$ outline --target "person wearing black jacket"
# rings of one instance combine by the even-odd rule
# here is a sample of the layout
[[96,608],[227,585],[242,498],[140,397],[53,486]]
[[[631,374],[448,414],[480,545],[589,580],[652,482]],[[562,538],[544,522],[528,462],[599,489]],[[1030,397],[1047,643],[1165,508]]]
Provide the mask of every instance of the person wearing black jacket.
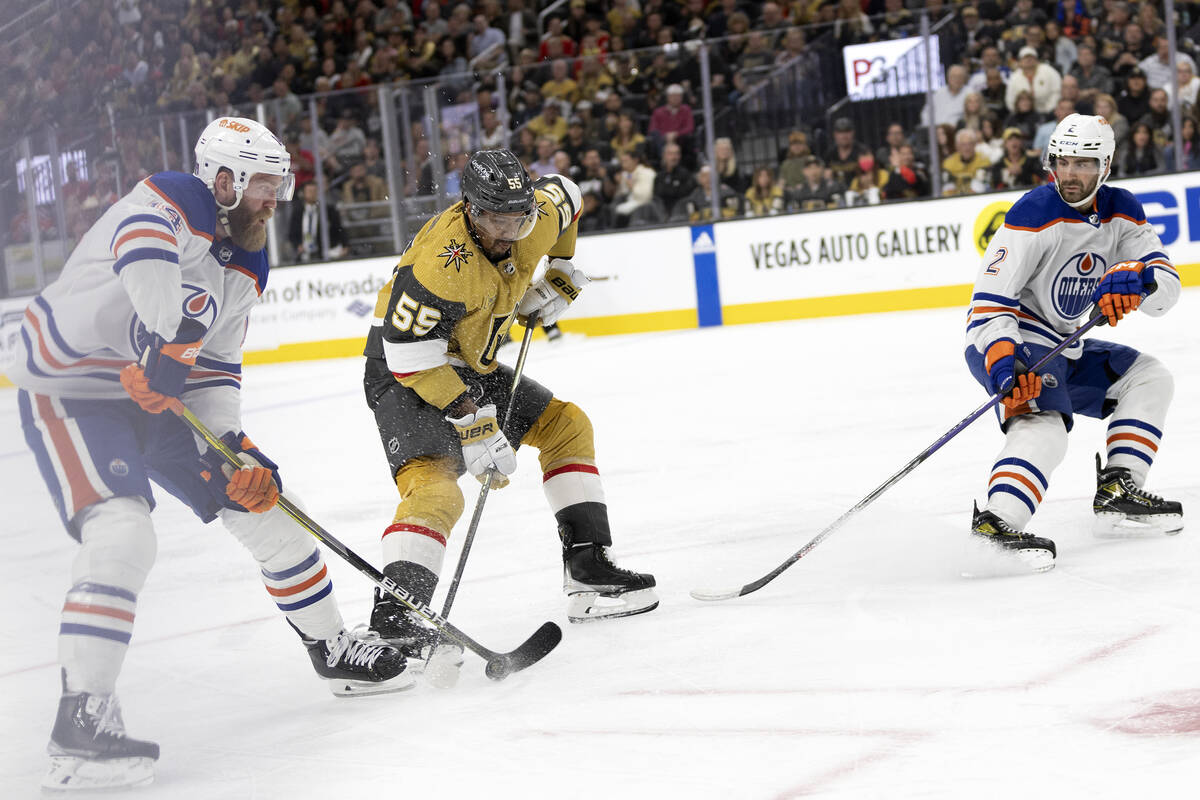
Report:
[[[320,207],[318,201],[318,187],[315,181],[310,181],[301,188],[303,202],[291,210],[288,239],[295,249],[297,262],[322,261],[321,220]],[[329,228],[329,258],[338,258],[346,253],[346,240],[339,213],[333,203],[326,202],[326,212]]]
[[664,209],[669,218],[681,200],[689,196],[696,188],[696,180],[692,173],[681,164],[681,148],[676,143],[668,143],[663,148],[661,167],[656,174],[654,185],[654,197],[661,201]]

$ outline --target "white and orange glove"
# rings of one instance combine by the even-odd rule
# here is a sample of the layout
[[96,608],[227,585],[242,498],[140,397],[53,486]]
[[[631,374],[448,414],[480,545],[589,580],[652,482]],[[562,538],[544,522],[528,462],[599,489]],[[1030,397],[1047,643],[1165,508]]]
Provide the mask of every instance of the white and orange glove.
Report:
[[518,318],[524,325],[531,314],[537,313],[540,324],[549,325],[555,323],[578,296],[579,292],[590,282],[590,278],[567,259],[553,258],[549,261],[545,274],[531,285],[518,304]]

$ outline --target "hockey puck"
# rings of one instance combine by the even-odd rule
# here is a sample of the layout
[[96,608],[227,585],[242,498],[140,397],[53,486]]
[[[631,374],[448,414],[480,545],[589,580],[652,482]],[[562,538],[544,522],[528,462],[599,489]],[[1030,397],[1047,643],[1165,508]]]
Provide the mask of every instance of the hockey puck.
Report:
[[511,671],[511,666],[510,659],[506,656],[500,656],[487,662],[485,669],[485,673],[488,678],[497,681],[503,680]]

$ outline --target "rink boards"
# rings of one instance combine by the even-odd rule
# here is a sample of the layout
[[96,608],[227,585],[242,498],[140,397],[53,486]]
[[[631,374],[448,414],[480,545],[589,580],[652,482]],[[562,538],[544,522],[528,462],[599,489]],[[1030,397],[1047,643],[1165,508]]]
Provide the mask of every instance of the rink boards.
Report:
[[[814,317],[966,305],[984,247],[1020,191],[979,197],[952,198],[582,237],[574,261],[595,279],[560,326],[564,329],[596,336]],[[273,270],[260,303],[253,313],[245,344],[247,364],[347,356],[360,354],[378,291],[388,278],[396,260],[392,256]],[[1200,284],[1195,268],[1200,262],[1200,172],[1116,182],[1137,195],[1180,271],[1185,285]],[[28,298],[0,300],[0,371],[13,358],[21,316]]]

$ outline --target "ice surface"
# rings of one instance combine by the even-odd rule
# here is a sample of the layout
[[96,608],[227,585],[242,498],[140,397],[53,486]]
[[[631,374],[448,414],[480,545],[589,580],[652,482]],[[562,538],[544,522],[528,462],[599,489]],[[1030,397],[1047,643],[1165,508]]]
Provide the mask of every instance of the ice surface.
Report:
[[[155,514],[161,553],[139,603],[137,628],[119,687],[129,731],[162,744],[156,785],[129,794],[141,798],[453,797],[926,798],[1191,796],[1200,772],[1200,528],[1154,540],[1097,540],[1091,536],[1092,453],[1103,446],[1103,424],[1082,418],[1032,529],[1058,541],[1059,566],[1047,574],[967,580],[959,572],[984,557],[965,539],[972,499],[980,497],[1001,437],[991,419],[981,420],[766,588],[745,598],[710,605],[689,598],[688,589],[738,587],[773,568],[983,401],[961,358],[962,308],[534,344],[527,373],[583,407],[594,422],[619,563],[657,574],[663,605],[645,617],[568,627],[554,526],[542,497],[535,455],[523,451],[514,485],[491,495],[452,619],[495,650],[512,648],[548,618],[563,625],[566,639],[543,663],[496,685],[469,654],[458,688],[351,699],[332,698],[268,597],[248,556],[222,528],[202,526],[168,496]],[[0,798],[36,796],[58,689],[54,636],[74,545],[63,533],[17,430],[14,391],[0,392],[0,465],[5,552],[0,688]],[[319,521],[373,563],[396,501],[371,416],[362,401],[359,359],[248,368],[245,381],[245,429],[282,466],[286,485]],[[1188,290],[1174,312],[1159,321],[1141,315],[1103,334],[1155,353],[1175,371],[1177,396],[1149,488],[1196,510],[1200,404],[1199,292]],[[328,562],[348,622],[363,621],[369,613],[371,586],[332,554]],[[451,541],[447,572],[452,570],[470,508]],[[474,481],[463,479],[469,504],[477,494]]]

